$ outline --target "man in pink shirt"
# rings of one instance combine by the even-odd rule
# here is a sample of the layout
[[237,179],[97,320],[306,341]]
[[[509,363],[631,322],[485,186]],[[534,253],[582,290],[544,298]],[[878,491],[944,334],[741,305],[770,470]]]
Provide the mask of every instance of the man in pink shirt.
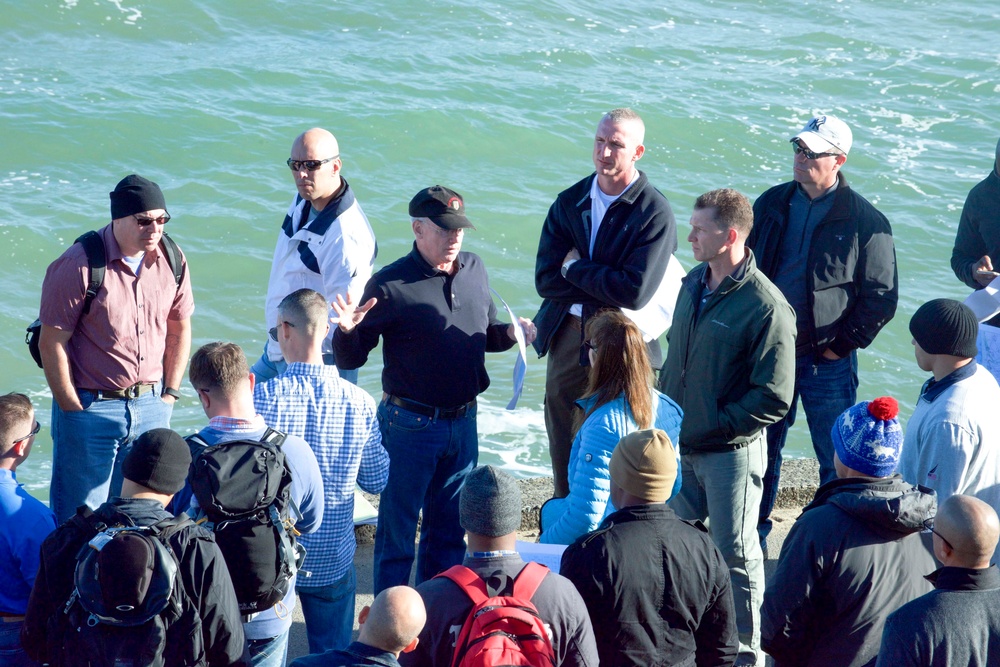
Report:
[[141,176],[131,175],[121,180],[110,194],[112,223],[97,232],[103,242],[107,269],[101,286],[85,313],[85,300],[90,274],[87,255],[81,243],[75,243],[48,267],[42,287],[40,318],[42,325],[39,345],[46,378],[53,395],[52,434],[54,449],[50,501],[58,522],[66,521],[82,503],[95,509],[121,488],[121,461],[133,441],[146,430],[167,426],[188,357],[191,343],[190,320],[194,307],[189,272],[182,253],[178,250],[181,278],[178,283],[161,241],[169,217],[160,187]]

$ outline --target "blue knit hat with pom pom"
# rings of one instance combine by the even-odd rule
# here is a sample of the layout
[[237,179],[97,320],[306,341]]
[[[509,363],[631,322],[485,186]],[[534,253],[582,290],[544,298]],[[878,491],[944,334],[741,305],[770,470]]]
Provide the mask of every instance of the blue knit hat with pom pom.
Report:
[[832,429],[832,437],[836,454],[844,465],[865,475],[882,478],[890,476],[896,469],[903,441],[903,433],[898,418],[898,403],[893,397],[881,397],[871,401],[863,401],[851,407],[838,417]]

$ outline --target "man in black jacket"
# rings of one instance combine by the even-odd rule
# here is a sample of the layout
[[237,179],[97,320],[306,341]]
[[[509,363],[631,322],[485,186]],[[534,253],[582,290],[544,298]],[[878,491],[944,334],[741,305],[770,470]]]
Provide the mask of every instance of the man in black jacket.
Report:
[[[589,360],[582,341],[586,320],[602,308],[639,309],[648,304],[661,284],[669,261],[677,246],[676,224],[668,201],[634,165],[644,155],[644,123],[632,109],[618,108],[604,115],[597,128],[594,143],[593,160],[596,171],[560,194],[550,208],[541,233],[536,262],[535,285],[543,302],[535,320],[537,335],[534,345],[540,357],[548,354],[544,408],[553,472],[555,498],[568,495],[567,469],[572,441],[574,405],[586,388]],[[659,344],[655,338],[648,342],[652,367],[659,368],[662,359]]]
[[790,531],[782,547],[776,571],[768,580],[762,610],[762,645],[777,667],[870,667],[875,664],[885,618],[902,605],[931,590],[923,576],[934,569],[934,562],[921,536],[926,521],[934,517],[937,508],[935,491],[906,483],[898,474],[894,474],[903,440],[896,401],[888,396],[858,403],[837,419],[833,434],[838,479],[821,486]]
[[783,445],[794,420],[799,396],[807,418],[813,447],[820,464],[821,484],[836,479],[830,430],[837,417],[856,402],[857,381],[857,349],[869,346],[879,331],[893,318],[899,296],[893,238],[888,220],[865,199],[849,187],[841,171],[853,142],[852,132],[845,122],[830,115],[813,117],[791,141],[793,149],[793,180],[767,190],[754,204],[754,228],[746,243],[754,252],[760,269],[782,292],[797,314],[795,395],[786,418],[767,429],[768,457],[758,530],[764,547],[771,527],[769,517],[777,493]]
[[731,583],[727,564],[700,521],[681,521],[666,504],[678,471],[674,449],[665,431],[652,429],[634,432],[619,441],[610,461],[611,499],[617,511],[607,517],[598,530],[580,538],[563,553],[560,572],[577,586],[587,606],[596,637],[601,664],[619,667],[658,664],[712,666],[732,666],[739,647]]
[[[990,284],[996,277],[1000,262],[996,268],[993,263],[1000,255],[1000,141],[998,141],[993,169],[986,177],[970,190],[963,207],[951,258],[951,266],[957,278],[971,288],[978,290]],[[987,322],[993,326],[1000,326],[1000,315]]]
[[[184,586],[180,617],[167,626],[163,663],[165,667],[202,664],[208,667],[249,666],[239,608],[225,561],[210,532],[199,526],[189,525],[168,536],[167,541],[179,565],[176,585]],[[94,513],[107,526],[152,525],[172,517],[163,508],[184,485],[191,461],[189,446],[179,435],[168,429],[153,429],[141,435],[133,444],[122,465],[124,478],[121,495],[101,505]],[[75,515],[49,536],[42,545],[40,566],[29,601],[21,636],[26,653],[40,663],[66,664],[67,657],[54,654],[59,649],[48,635],[48,620],[55,614],[61,614],[74,590],[74,576],[77,552],[95,533],[83,530]]]

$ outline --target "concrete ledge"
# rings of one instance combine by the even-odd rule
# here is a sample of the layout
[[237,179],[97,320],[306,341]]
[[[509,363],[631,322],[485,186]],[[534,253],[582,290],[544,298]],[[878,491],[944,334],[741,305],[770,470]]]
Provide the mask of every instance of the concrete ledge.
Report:
[[[800,509],[812,501],[819,484],[819,465],[817,459],[792,459],[783,461],[778,494],[775,505],[775,509]],[[520,531],[528,533],[538,531],[540,509],[542,504],[552,497],[553,486],[551,477],[537,477],[519,480],[523,498],[522,519]],[[370,544],[374,542],[375,526],[355,526],[355,534],[359,544]],[[363,494],[377,509],[378,505],[378,496]]]

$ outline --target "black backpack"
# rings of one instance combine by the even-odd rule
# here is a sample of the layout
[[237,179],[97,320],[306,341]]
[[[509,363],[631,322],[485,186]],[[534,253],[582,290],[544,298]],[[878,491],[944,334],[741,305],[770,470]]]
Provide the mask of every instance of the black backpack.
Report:
[[[76,239],[74,243],[80,243],[84,248],[88,262],[88,285],[84,299],[82,315],[88,314],[92,303],[103,283],[106,270],[106,250],[100,233],[96,231],[88,231]],[[180,286],[183,276],[183,270],[180,251],[176,243],[164,232],[161,237],[160,246],[174,275],[176,286]],[[39,348],[39,339],[41,327],[40,319],[37,319],[26,328],[25,342],[28,346],[30,354],[40,369],[43,367]]]
[[[178,560],[167,540],[172,535],[193,523],[185,513],[147,526],[121,525],[108,526],[86,508],[81,508],[77,516],[86,522],[93,537],[83,544],[76,555],[73,592],[63,607],[55,612],[48,621],[48,639],[52,664],[61,667],[163,667],[168,644],[168,631],[182,618],[192,618],[185,610],[193,608],[178,577]],[[181,632],[189,642],[193,632]]]
[[291,474],[281,447],[286,435],[269,428],[260,441],[243,439],[225,442],[210,446],[197,434],[186,438],[192,452],[190,483],[200,509],[196,519],[213,533],[228,566],[241,613],[247,615],[268,609],[282,600],[305,555],[304,547],[296,541],[293,514],[298,518],[298,509],[290,496]]

